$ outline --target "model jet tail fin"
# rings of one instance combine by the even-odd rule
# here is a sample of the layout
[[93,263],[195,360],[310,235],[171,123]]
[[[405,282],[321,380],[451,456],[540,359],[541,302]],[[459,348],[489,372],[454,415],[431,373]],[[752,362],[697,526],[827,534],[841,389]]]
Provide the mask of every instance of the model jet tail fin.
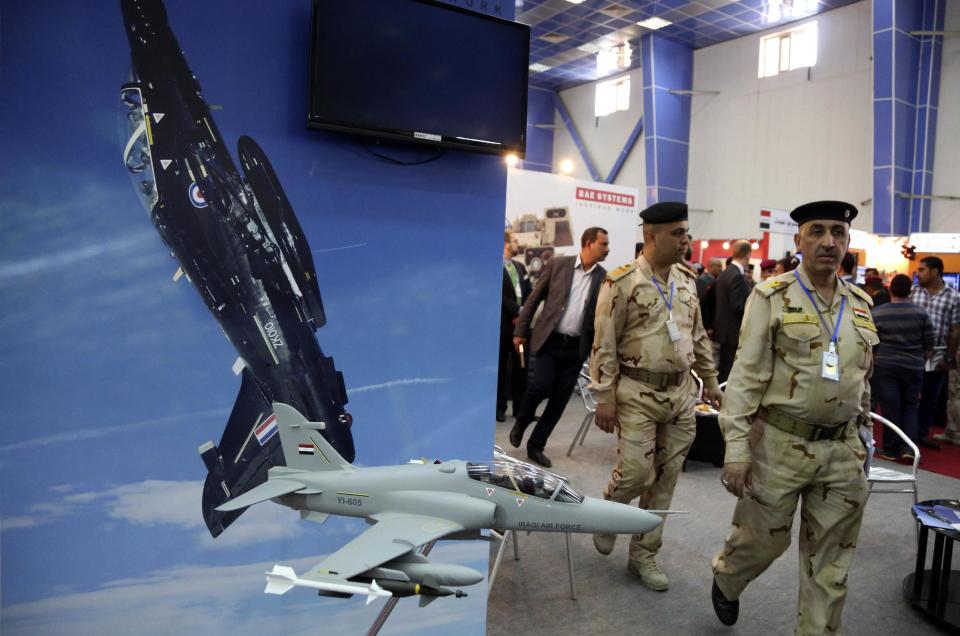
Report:
[[[216,507],[216,511],[227,512],[246,508],[252,505],[301,490],[305,488],[302,483],[285,479],[268,479],[268,481]],[[312,491],[314,495],[317,491]]]
[[326,424],[322,422],[309,422],[294,407],[281,403],[274,403],[273,406],[287,467],[299,470],[321,471],[326,470],[335,470],[351,466],[325,439],[320,432]]

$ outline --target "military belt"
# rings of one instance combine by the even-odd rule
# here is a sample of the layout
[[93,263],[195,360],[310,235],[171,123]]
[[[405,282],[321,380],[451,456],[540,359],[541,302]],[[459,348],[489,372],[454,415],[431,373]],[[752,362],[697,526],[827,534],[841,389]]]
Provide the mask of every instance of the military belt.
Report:
[[662,388],[679,386],[682,384],[684,377],[688,372],[684,371],[673,373],[663,373],[650,371],[643,369],[621,365],[620,368],[621,374],[640,382]]
[[840,439],[843,435],[848,421],[831,424],[825,424],[811,423],[794,417],[779,410],[767,407],[761,407],[757,413],[765,422],[786,433],[800,437],[808,441],[833,440]]

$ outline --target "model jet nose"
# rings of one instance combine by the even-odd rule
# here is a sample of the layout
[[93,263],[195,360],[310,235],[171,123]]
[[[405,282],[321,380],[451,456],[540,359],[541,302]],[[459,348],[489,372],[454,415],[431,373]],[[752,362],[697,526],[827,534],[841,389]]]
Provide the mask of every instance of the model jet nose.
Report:
[[597,533],[612,534],[622,534],[645,533],[655,528],[663,522],[661,517],[642,509],[624,504],[587,497],[581,504],[583,517],[587,521],[583,524],[585,530]]

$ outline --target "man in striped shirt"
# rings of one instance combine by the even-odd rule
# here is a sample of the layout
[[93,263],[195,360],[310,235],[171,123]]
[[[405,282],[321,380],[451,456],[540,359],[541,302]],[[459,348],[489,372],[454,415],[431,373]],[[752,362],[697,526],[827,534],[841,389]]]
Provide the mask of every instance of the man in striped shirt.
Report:
[[[918,442],[918,410],[920,390],[923,382],[925,361],[929,358],[934,344],[934,330],[929,316],[925,310],[910,300],[911,282],[909,277],[901,274],[894,277],[890,285],[891,302],[874,309],[872,313],[880,341],[874,352],[874,369],[871,381],[872,395],[879,405],[883,416],[901,428],[914,442]],[[884,448],[878,455],[883,459],[893,461],[902,456],[913,460],[909,449],[904,452],[902,441],[891,433],[884,433]]]
[[918,285],[913,288],[911,300],[926,310],[933,324],[935,336],[933,356],[925,368],[919,411],[918,430],[918,444],[938,451],[941,447],[939,443],[929,437],[929,430],[935,419],[949,369],[956,364],[956,355],[960,337],[960,293],[945,285],[943,278],[944,263],[939,257],[929,256],[922,259],[917,271]]

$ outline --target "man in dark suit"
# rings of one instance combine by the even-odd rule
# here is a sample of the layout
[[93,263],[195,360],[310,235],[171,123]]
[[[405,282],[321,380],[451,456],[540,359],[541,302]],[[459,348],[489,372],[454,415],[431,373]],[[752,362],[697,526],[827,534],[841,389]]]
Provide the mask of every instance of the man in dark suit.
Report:
[[[548,438],[561,415],[571,395],[582,365],[590,353],[594,331],[594,315],[598,291],[606,272],[599,264],[609,253],[608,233],[602,228],[592,227],[585,230],[581,238],[581,250],[579,256],[554,256],[546,265],[532,293],[522,307],[514,329],[514,344],[519,351],[524,346],[523,355],[536,355],[531,379],[515,424],[510,433],[510,442],[515,447],[520,447],[526,427],[534,420],[536,408],[543,399],[548,399],[548,403],[527,443],[527,457],[548,468],[553,464],[543,452]],[[544,307],[538,319],[527,347],[527,333],[535,311],[542,302]]]
[[513,331],[523,303],[531,292],[530,280],[525,265],[512,259],[520,252],[517,239],[509,231],[504,234],[503,266],[503,284],[501,314],[496,419],[499,423],[505,421],[507,403],[512,400],[514,417],[519,414],[521,400],[526,387],[526,372],[512,343]]
[[718,370],[718,380],[721,384],[726,381],[732,367],[739,342],[739,335],[746,302],[750,289],[744,277],[752,249],[750,242],[741,240],[734,243],[732,250],[731,262],[718,278],[715,284],[716,302],[713,323],[713,338],[720,346]]

